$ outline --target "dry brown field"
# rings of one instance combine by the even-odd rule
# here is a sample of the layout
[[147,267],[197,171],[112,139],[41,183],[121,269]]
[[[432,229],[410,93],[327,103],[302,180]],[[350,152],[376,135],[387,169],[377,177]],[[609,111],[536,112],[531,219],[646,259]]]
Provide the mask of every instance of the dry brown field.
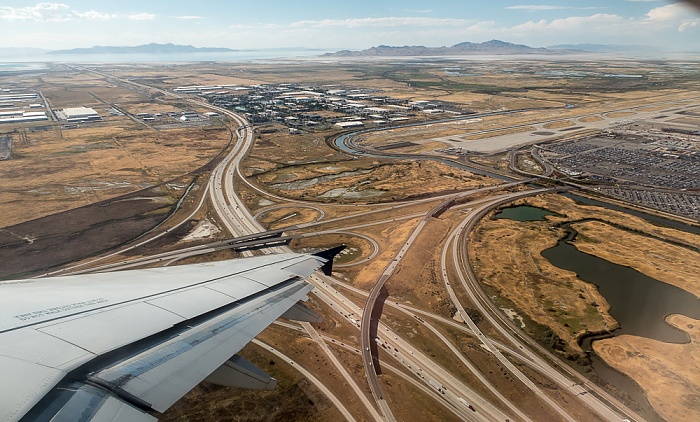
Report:
[[628,375],[640,385],[649,401],[660,416],[669,421],[690,422],[700,419],[700,393],[700,339],[700,321],[677,314],[666,317],[668,323],[689,334],[690,342],[681,344],[671,344],[636,336],[624,335],[593,342],[593,348],[609,365]]
[[603,120],[603,118],[599,116],[585,116],[579,119],[582,122],[595,122]]
[[60,69],[37,76],[26,76],[23,80],[27,88],[40,90],[54,108],[92,106],[101,116],[104,121],[80,125],[76,128],[65,129],[61,124],[49,123],[40,130],[2,125],[0,132],[11,132],[14,140],[13,159],[1,163],[0,174],[3,188],[0,192],[0,205],[4,217],[3,225],[8,226],[90,204],[158,185],[171,192],[174,199],[179,195],[178,190],[167,186],[168,182],[204,166],[227,145],[231,136],[227,128],[219,126],[162,130],[154,130],[125,116],[109,116],[106,109],[118,102],[119,107],[131,112],[152,111],[179,111],[171,105],[151,103],[148,97],[131,89],[119,86],[95,73],[66,71]]

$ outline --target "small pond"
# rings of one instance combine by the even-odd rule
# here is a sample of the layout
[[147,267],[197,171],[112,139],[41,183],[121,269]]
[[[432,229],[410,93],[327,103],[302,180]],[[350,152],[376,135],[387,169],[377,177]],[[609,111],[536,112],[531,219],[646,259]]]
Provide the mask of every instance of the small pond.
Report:
[[555,214],[544,209],[525,205],[503,208],[500,212],[495,215],[495,219],[507,219],[519,221],[543,221],[547,215],[555,215]]

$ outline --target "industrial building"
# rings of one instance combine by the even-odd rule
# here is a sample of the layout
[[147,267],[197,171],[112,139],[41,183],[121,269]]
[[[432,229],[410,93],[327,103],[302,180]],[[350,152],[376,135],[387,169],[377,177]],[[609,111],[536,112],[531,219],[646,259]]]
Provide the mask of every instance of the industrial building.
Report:
[[32,111],[16,110],[10,111],[0,111],[0,124],[5,123],[22,123],[38,121],[42,121],[49,120],[45,112]]
[[334,124],[344,129],[348,128],[359,127],[364,125],[364,123],[360,121],[350,121],[346,122],[339,122]]
[[13,93],[11,94],[6,94],[0,95],[0,102],[22,102],[34,100],[38,98],[38,93]]
[[100,120],[101,118],[97,112],[94,109],[86,107],[78,107],[76,108],[66,108],[60,111],[57,111],[56,114],[60,119],[70,122],[82,122]]

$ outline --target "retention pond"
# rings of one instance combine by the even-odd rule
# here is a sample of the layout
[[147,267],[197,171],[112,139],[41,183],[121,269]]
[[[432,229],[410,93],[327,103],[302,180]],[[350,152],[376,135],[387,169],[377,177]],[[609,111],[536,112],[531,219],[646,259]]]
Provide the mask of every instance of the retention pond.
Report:
[[671,314],[681,314],[700,320],[700,299],[687,291],[645,275],[631,268],[613,263],[604,259],[581,252],[567,240],[572,238],[576,235],[571,235],[566,239],[559,241],[557,245],[542,252],[542,256],[549,260],[553,265],[576,273],[579,278],[595,285],[610,305],[610,314],[620,323],[620,328],[615,330],[615,334],[628,334],[671,343],[684,343],[689,341],[687,333],[668,324],[664,319]]

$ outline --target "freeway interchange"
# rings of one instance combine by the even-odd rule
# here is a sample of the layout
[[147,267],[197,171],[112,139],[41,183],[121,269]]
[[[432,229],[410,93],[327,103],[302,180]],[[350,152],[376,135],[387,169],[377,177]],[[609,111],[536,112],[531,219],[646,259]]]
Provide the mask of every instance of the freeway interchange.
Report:
[[[321,217],[316,221],[273,231],[266,230],[248,209],[239,195],[238,183],[276,199],[301,206],[313,206],[312,202],[291,201],[267,193],[247,180],[240,168],[255,139],[253,129],[243,117],[226,109],[184,98],[189,101],[227,116],[235,127],[231,147],[212,171],[196,209],[178,224],[184,224],[208,202],[218,222],[231,238],[155,255],[101,263],[102,257],[62,270],[74,273],[90,271],[123,269],[144,265],[171,265],[181,259],[222,249],[238,248],[243,256],[254,254],[250,248],[264,246],[262,253],[287,251],[285,244],[289,239],[335,233],[351,233],[360,226],[352,222],[359,217],[383,212],[391,214],[391,218],[380,218],[361,227],[393,221],[417,221],[411,233],[381,273],[369,291],[356,288],[335,277],[315,273],[309,280],[315,287],[313,296],[359,333],[359,342],[338,339],[321,332],[307,323],[278,322],[277,326],[309,338],[316,343],[348,386],[347,395],[354,395],[364,409],[364,416],[353,415],[343,399],[329,389],[314,373],[314,368],[304,367],[280,350],[256,339],[257,344],[296,368],[330,400],[347,420],[397,421],[405,418],[397,407],[401,400],[387,392],[378,368],[393,373],[459,420],[478,421],[537,421],[539,417],[521,409],[492,383],[483,371],[473,364],[437,326],[447,326],[475,339],[520,383],[548,414],[565,421],[588,420],[622,421],[643,420],[640,416],[563,364],[553,355],[530,339],[495,307],[480,288],[466,254],[469,232],[486,213],[500,205],[521,198],[562,189],[557,188],[527,187],[528,179],[408,202],[387,203],[378,209],[361,209],[351,215],[333,218]],[[444,289],[457,311],[454,320],[388,298],[385,284],[401,266],[410,249],[419,248],[418,237],[431,221],[448,209],[460,210],[464,218],[449,234],[442,247],[439,271]],[[383,307],[411,319],[431,332],[434,340],[464,366],[483,385],[478,389],[439,363],[381,319]],[[333,352],[338,347],[361,358],[365,376],[359,379],[346,371]],[[475,305],[499,337],[494,339],[471,319],[463,303],[467,300]],[[534,372],[556,386],[565,396],[564,401],[543,389],[527,373]],[[112,259],[130,248],[145,245],[162,234],[151,235],[134,246],[125,247],[109,255]],[[564,402],[574,401],[590,414],[573,413]],[[427,212],[414,212],[417,202],[433,205]],[[375,251],[360,262],[372,261],[381,247],[374,241]],[[125,84],[137,85],[142,89],[155,89],[127,80],[119,80]],[[361,306],[350,297],[361,297],[364,302]]]
[[[476,204],[467,203],[472,207],[461,224],[455,229],[446,243],[441,264],[445,285],[466,326],[500,362],[520,380],[530,391],[564,420],[571,421],[580,419],[547,395],[503,355],[503,351],[472,323],[451,287],[447,275],[447,244],[451,244],[452,264],[460,262],[458,255],[469,230],[482,215],[499,205],[523,197],[551,191],[554,187],[503,193],[504,189],[531,181],[527,179],[520,182],[503,184],[498,190],[493,187],[437,198],[436,205],[423,215],[412,233],[367,294],[367,299],[363,307],[358,307],[337,288],[341,281],[322,275],[315,275],[310,280],[316,287],[314,295],[360,330],[360,344],[358,349],[361,354],[367,380],[374,399],[374,406],[363,400],[368,413],[376,420],[392,421],[397,419],[377,373],[377,366],[384,357],[378,350],[392,350],[387,356],[405,369],[416,374],[417,380],[439,401],[445,401],[449,410],[462,420],[537,420],[521,411],[484,378],[477,368],[472,366],[446,338],[440,339],[479,377],[499,400],[494,403],[442,367],[380,320],[381,314],[373,313],[386,282],[400,265],[405,256],[431,218],[448,208],[466,200],[470,194],[497,191],[495,195]],[[512,334],[513,326],[505,324],[499,311],[479,304],[480,310],[506,337],[509,343],[500,347],[510,347],[509,355],[513,354],[565,389],[572,398],[580,401],[604,421],[641,420],[638,415],[598,389],[582,382],[568,371],[562,373],[562,365],[552,363],[553,356],[541,357],[540,350],[532,351],[532,342],[523,340],[523,334]],[[234,235],[247,235],[264,231],[236,195],[233,180],[235,175],[245,181],[240,169],[240,158],[253,141],[252,132],[243,123],[237,132],[239,136],[237,146],[213,173],[209,186],[210,194],[221,219]],[[474,303],[480,304],[485,299],[482,292],[479,300],[475,287],[475,278],[468,264],[456,265],[461,283],[472,296]],[[307,325],[306,332],[315,342],[327,342]],[[313,228],[317,233],[326,222],[322,220],[314,223],[306,223],[304,229]],[[361,391],[357,380],[345,379],[353,388],[353,393],[359,395]],[[428,325],[423,317],[416,315],[416,319]],[[290,233],[300,230],[292,227],[286,231]],[[390,204],[395,207],[406,204]],[[410,205],[402,208],[410,211]]]

